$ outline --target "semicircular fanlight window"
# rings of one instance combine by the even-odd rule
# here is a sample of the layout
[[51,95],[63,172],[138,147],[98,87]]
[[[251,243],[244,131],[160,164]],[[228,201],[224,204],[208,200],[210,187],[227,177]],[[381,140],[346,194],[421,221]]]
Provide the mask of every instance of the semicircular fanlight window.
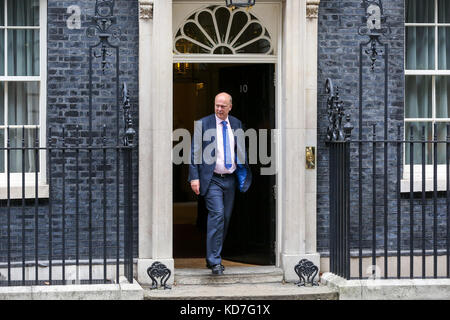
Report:
[[177,31],[174,43],[174,50],[175,54],[273,54],[271,37],[268,31],[255,16],[242,9],[231,11],[227,8],[223,6],[211,6],[200,10],[190,16]]

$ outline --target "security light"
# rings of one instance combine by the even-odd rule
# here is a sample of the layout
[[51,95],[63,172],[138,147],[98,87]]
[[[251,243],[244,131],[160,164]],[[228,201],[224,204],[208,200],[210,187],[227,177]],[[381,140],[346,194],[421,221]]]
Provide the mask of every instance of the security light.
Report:
[[226,0],[226,6],[229,7],[250,7],[255,5],[255,1],[257,0]]

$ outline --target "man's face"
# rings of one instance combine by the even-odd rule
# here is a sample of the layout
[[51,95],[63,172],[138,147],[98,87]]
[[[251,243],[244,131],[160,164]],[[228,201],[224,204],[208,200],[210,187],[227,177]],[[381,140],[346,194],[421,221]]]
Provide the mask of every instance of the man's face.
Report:
[[224,94],[221,94],[216,97],[215,102],[215,112],[216,116],[222,120],[226,120],[228,116],[228,113],[231,111],[232,107],[229,96],[228,96]]

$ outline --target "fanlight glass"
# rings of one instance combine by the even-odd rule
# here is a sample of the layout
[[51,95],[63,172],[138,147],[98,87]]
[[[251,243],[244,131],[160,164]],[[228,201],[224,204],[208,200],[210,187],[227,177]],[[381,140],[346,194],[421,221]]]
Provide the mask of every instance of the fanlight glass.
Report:
[[226,6],[212,6],[202,9],[190,16],[177,31],[174,42],[174,54],[273,54],[271,37],[268,31],[256,17],[245,9],[238,9],[230,11]]

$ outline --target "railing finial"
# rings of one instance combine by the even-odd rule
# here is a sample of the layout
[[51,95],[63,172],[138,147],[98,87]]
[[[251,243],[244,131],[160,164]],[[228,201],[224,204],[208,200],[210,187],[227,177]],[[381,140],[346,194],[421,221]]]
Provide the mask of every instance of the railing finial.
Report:
[[131,108],[129,100],[127,85],[128,84],[124,83],[122,93],[123,101],[124,117],[125,131],[123,139],[123,142],[125,146],[133,146],[134,140],[134,138],[136,134],[136,132],[133,127],[133,123],[131,115]]
[[344,126],[344,129],[345,141],[351,140],[350,139],[352,131],[354,128],[351,122],[351,118],[349,113],[347,113],[346,118],[346,122]]
[[[339,93],[339,88],[337,87],[335,88],[331,79],[327,78],[325,86],[326,92],[329,95],[327,99],[327,104],[329,125],[327,131],[326,142],[338,141],[342,141],[346,140],[350,138],[351,131],[353,127],[350,122],[350,115],[347,116],[347,124],[343,125],[343,121],[345,116],[343,102],[340,98]],[[348,137],[346,131],[346,130],[348,130]]]

